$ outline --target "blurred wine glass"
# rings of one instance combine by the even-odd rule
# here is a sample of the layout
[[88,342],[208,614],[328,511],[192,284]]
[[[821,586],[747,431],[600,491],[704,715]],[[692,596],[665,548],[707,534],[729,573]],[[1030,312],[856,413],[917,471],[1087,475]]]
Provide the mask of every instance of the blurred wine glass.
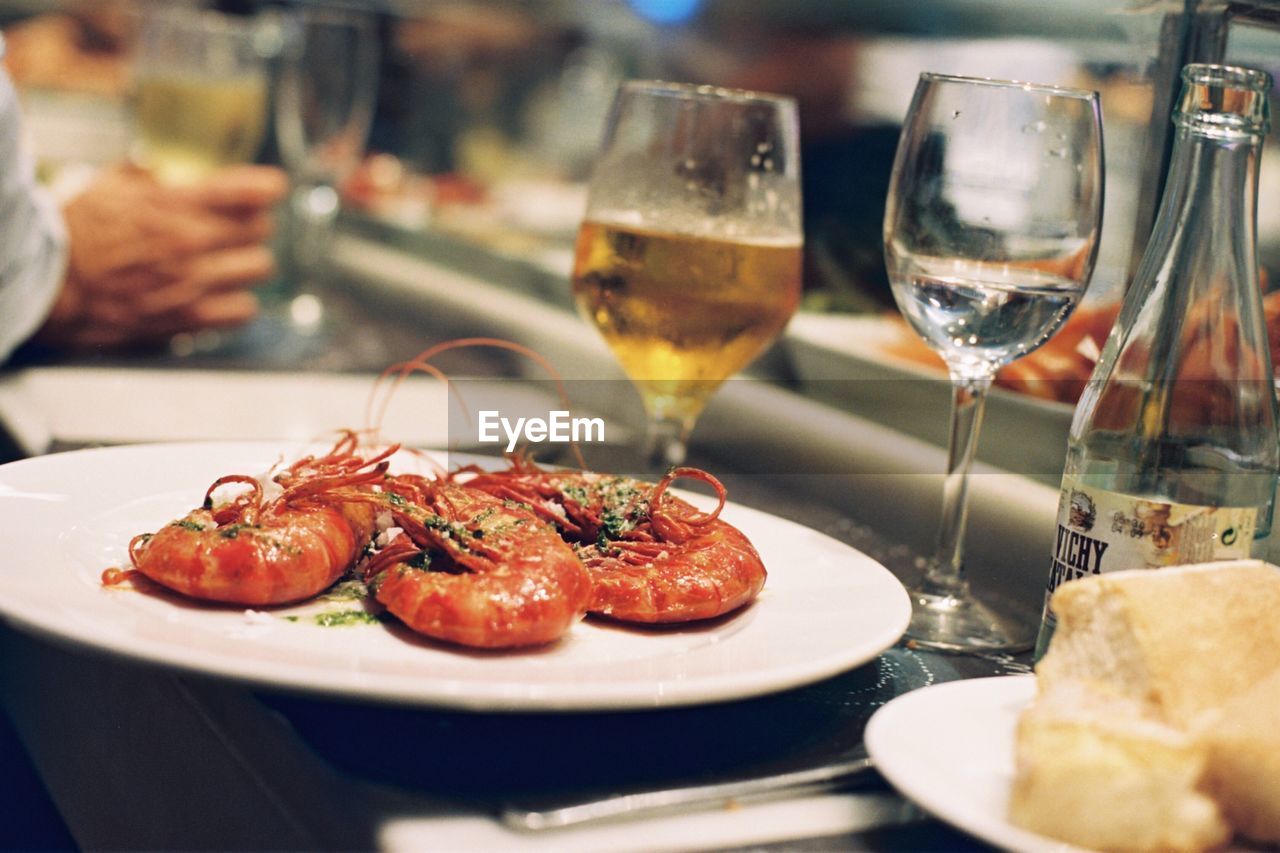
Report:
[[280,155],[293,183],[289,213],[289,257],[295,272],[308,277],[326,260],[327,249],[340,206],[338,186],[358,165],[365,150],[377,95],[379,52],[376,19],[371,15],[347,9],[312,6],[293,10],[283,17],[284,47],[274,112]]
[[266,124],[268,81],[263,35],[259,20],[182,7],[161,7],[149,10],[142,22],[133,89],[134,140],[132,157],[168,184],[194,183],[219,167],[253,160],[262,142]]
[[895,299],[909,324],[948,364],[953,390],[948,463],[936,549],[919,584],[910,590],[914,614],[906,635],[922,646],[953,651],[1016,651],[1031,647],[1036,624],[1014,620],[973,596],[963,570],[963,539],[967,510],[967,486],[987,393],[997,369],[1044,344],[1065,321],[1083,296],[1096,258],[1102,213],[1103,173],[1100,109],[1097,93],[1043,85],[922,73],[901,132],[883,221],[886,264]]
[[620,86],[611,110],[604,141],[589,183],[588,208],[576,243],[573,290],[579,310],[599,330],[642,397],[648,419],[647,462],[654,471],[683,463],[689,434],[710,397],[723,381],[755,359],[780,333],[796,309],[800,294],[802,244],[797,113],[790,98],[737,90],[633,80]]

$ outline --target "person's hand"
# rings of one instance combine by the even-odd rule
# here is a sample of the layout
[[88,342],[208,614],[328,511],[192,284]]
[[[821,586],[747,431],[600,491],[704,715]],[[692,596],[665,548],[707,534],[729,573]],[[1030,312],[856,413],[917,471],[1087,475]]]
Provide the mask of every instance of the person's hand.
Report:
[[61,291],[37,339],[49,345],[74,348],[126,346],[164,341],[176,333],[243,324],[255,316],[258,305],[251,288],[274,275],[274,258],[264,243],[273,231],[272,207],[287,193],[287,179],[279,169],[262,166],[232,166],[220,170],[198,185],[176,187],[159,184],[147,171],[122,165],[105,172],[63,208],[70,242],[68,264]]

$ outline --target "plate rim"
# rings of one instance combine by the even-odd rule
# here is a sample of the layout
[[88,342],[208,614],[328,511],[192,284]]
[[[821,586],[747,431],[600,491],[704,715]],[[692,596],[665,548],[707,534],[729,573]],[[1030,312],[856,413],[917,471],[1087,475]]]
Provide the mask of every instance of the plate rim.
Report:
[[[824,654],[805,667],[792,665],[766,679],[750,677],[742,670],[713,675],[697,675],[694,688],[679,679],[652,681],[644,697],[631,682],[578,684],[558,682],[541,691],[527,683],[502,680],[482,684],[450,682],[428,693],[403,686],[410,676],[346,672],[347,679],[324,684],[304,667],[291,665],[280,671],[257,659],[241,659],[235,667],[217,662],[222,657],[202,648],[198,656],[168,654],[145,640],[93,637],[93,624],[56,622],[43,610],[34,615],[22,612],[20,602],[0,588],[0,618],[16,629],[87,652],[179,672],[288,692],[407,706],[495,712],[554,712],[639,710],[712,704],[769,695],[814,683],[865,664],[899,640],[910,621],[910,600],[904,586],[885,566],[864,553],[820,531],[758,509],[729,502],[730,512],[761,516],[785,528],[797,529],[853,556],[885,584],[884,594],[896,600],[896,613],[886,614],[883,629],[862,639],[861,647],[876,649],[855,655]],[[57,457],[59,466],[84,457],[136,453],[210,450],[248,454],[269,452],[287,457],[298,449],[322,446],[325,442],[208,440],[153,442],[78,449],[0,464],[0,475],[19,467],[37,467]],[[428,449],[429,454],[447,454],[448,460],[478,458],[473,452]],[[498,652],[500,657],[520,654]],[[450,683],[463,688],[447,690]]]

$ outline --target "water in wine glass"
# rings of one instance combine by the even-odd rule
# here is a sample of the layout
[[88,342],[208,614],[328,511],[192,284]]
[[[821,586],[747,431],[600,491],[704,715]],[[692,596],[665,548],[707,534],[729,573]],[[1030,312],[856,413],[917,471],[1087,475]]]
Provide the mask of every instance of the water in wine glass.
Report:
[[990,371],[1039,347],[1061,326],[1083,295],[1078,281],[1040,270],[1006,264],[999,265],[950,260],[932,263],[917,258],[911,269],[894,278],[902,311],[915,331],[952,365]]
[[581,228],[576,249],[573,291],[581,313],[598,328],[630,378],[637,382],[650,412],[662,418],[696,418],[717,386],[757,357],[783,328],[797,306],[800,293],[801,245],[797,237],[740,240],[653,231],[589,220]]

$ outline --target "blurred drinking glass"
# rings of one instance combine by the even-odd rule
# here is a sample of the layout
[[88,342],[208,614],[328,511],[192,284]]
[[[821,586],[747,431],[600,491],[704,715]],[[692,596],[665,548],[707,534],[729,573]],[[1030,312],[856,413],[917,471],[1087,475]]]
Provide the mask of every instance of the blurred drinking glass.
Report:
[[159,180],[173,184],[194,183],[219,167],[253,160],[264,137],[268,86],[261,30],[257,20],[180,7],[149,10],[142,25],[134,87],[135,161],[153,171]]
[[598,328],[642,396],[649,422],[646,455],[656,471],[684,462],[689,432],[712,394],[724,380],[751,362],[778,336],[796,309],[800,294],[802,244],[797,113],[792,99],[743,91],[649,81],[631,81],[619,88],[589,185],[588,209],[576,245],[573,290],[580,312]]
[[367,14],[338,8],[310,7],[291,11],[284,19],[284,53],[275,106],[275,122],[281,157],[294,183],[290,206],[291,250],[293,263],[304,275],[315,270],[323,260],[339,207],[338,186],[359,163],[365,149],[377,94],[379,51],[375,18]]

